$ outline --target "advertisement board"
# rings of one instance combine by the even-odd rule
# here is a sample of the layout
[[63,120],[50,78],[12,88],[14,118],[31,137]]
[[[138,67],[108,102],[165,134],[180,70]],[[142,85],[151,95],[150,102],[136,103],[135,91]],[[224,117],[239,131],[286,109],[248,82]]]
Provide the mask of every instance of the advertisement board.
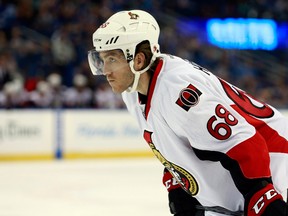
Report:
[[125,110],[119,111],[97,110],[98,111],[92,110],[68,110],[63,113],[61,121],[63,133],[63,155],[65,158],[82,157],[106,157],[121,156],[152,155],[147,144],[143,139],[135,119]]
[[[130,157],[153,157],[152,152],[143,138],[136,121],[126,110],[88,110],[85,109],[81,110],[0,110],[0,161],[7,160],[59,159],[93,158]],[[288,117],[288,110],[280,110],[284,115]]]
[[15,110],[6,110],[0,112],[0,160],[11,159],[18,159],[49,158],[53,158],[54,156],[56,144],[55,139],[56,135],[55,130],[55,116],[53,111],[45,110],[46,111],[36,110],[23,110],[19,111]]

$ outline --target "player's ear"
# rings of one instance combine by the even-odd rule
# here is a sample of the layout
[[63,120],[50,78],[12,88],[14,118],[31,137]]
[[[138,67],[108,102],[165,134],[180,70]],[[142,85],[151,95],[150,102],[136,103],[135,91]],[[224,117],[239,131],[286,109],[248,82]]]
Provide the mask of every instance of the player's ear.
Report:
[[135,57],[134,60],[134,69],[137,71],[142,69],[143,67],[144,69],[145,62],[145,58],[146,58],[143,52],[138,52]]

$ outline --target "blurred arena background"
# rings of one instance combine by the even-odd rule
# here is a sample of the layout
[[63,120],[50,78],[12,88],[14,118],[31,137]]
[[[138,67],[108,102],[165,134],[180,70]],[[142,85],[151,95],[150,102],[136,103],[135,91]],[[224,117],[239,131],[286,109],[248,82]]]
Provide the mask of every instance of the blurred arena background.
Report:
[[[161,184],[161,170],[142,138],[135,121],[128,114],[120,96],[112,92],[104,77],[96,77],[91,74],[87,61],[87,51],[92,49],[92,33],[110,16],[118,10],[139,9],[146,10],[155,16],[161,28],[160,40],[161,52],[177,55],[195,62],[207,68],[217,75],[244,89],[249,93],[269,103],[287,114],[288,100],[288,2],[284,0],[251,0],[219,1],[205,0],[201,1],[183,0],[174,1],[156,0],[95,0],[0,0],[0,183],[0,216],[67,215],[95,216],[100,215],[152,215],[154,211],[159,215],[168,215],[165,190]],[[87,159],[73,161],[67,159]],[[131,189],[134,196],[129,195]]]

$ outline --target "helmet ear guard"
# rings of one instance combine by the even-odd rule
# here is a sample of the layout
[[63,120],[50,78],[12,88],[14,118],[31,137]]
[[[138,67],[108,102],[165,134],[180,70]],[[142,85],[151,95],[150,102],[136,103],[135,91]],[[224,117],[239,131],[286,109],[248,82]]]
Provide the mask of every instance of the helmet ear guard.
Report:
[[[154,61],[160,54],[158,40],[160,32],[159,26],[157,22],[152,15],[144,11],[140,10],[133,10],[129,11],[122,11],[117,13],[113,15],[93,33],[93,44],[96,52],[107,51],[109,50],[120,49],[122,50],[126,59],[130,66],[131,70],[135,75],[134,83],[130,89],[130,91],[135,91],[138,85],[138,81],[141,74],[148,70]],[[149,41],[151,51],[153,55],[150,62],[148,66],[142,70],[136,72],[133,66],[134,62],[136,48],[139,43],[144,41]],[[94,61],[92,56],[88,54],[88,61],[93,74],[103,74],[103,71],[97,69],[99,64],[101,67],[101,62],[93,63]]]

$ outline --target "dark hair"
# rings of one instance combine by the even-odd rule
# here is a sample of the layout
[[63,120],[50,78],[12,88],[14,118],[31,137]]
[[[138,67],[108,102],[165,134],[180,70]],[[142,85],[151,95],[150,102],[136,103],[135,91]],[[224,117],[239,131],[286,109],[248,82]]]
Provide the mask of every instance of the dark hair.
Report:
[[[145,56],[145,62],[142,68],[142,69],[148,66],[150,62],[153,55],[151,51],[150,45],[149,41],[145,40],[147,41],[143,41],[136,46],[136,48],[135,55],[140,52],[142,52]],[[152,65],[149,70],[150,70],[154,71],[156,67],[158,61],[156,58],[156,60]]]

